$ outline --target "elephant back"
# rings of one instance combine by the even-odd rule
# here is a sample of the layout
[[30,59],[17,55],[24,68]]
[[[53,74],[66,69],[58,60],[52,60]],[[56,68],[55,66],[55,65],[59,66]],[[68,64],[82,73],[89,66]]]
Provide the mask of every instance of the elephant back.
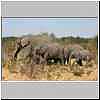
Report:
[[80,52],[78,51],[83,50],[85,49],[81,46],[77,44],[73,44],[75,45],[68,45],[64,47],[64,53],[65,55],[70,53],[74,51]]

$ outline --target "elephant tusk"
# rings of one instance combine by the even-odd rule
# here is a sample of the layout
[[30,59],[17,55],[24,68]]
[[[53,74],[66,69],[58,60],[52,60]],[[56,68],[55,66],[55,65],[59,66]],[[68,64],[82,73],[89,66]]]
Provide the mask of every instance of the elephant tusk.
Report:
[[65,64],[66,66],[68,63],[66,59]]

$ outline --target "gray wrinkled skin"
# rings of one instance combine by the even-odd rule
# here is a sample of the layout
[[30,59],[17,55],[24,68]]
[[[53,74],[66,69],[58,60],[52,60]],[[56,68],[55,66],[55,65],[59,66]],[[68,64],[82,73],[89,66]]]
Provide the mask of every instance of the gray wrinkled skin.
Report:
[[86,50],[79,50],[81,51],[74,50],[71,54],[71,58],[75,58],[77,63],[81,66],[82,66],[82,61],[84,61],[89,62],[94,59],[94,56],[90,51]]
[[65,64],[65,63],[67,59],[67,63],[69,63],[70,57],[73,58],[75,58],[77,63],[80,65],[82,65],[82,60],[90,62],[88,61],[92,61],[90,60],[95,58],[92,57],[94,57],[93,54],[91,54],[88,50],[84,50],[84,48],[77,44],[71,45],[70,45],[63,47],[60,45],[56,43],[42,44],[35,47],[32,47],[32,46],[28,40],[26,42],[23,38],[23,40],[19,40],[17,43],[17,51],[18,51],[16,55],[17,61],[21,61],[21,60],[25,62],[33,61],[31,62],[34,64],[48,64],[49,61],[53,61],[53,63],[57,63],[59,60],[60,64]]
[[30,45],[30,41],[23,42],[22,40],[24,39],[19,38],[21,39],[17,39],[16,44],[16,50],[14,54],[14,60],[18,59],[17,58],[18,53],[26,47]]
[[29,58],[29,56],[31,52],[31,45],[30,45],[26,47],[25,48],[20,50],[17,56],[17,61],[21,60],[25,60],[28,56]]
[[88,62],[94,59],[95,59],[93,54],[89,51],[87,50],[82,50],[81,49],[80,54],[82,58],[82,60],[88,61]]
[[48,61],[48,60],[52,60],[52,59],[56,62],[58,59],[62,65],[63,63],[63,50],[60,45],[56,44],[58,43],[54,43],[52,44],[48,44],[42,45],[37,49],[36,54],[40,55],[43,59],[44,57],[44,61],[47,65]]
[[80,50],[84,50],[84,48],[79,45],[75,44],[73,45],[69,45],[64,47],[64,63],[65,65],[66,59],[68,64],[70,59],[69,58],[72,52],[75,51],[79,52]]
[[82,56],[80,52],[80,51],[75,50],[73,51],[72,51],[70,55],[70,59],[75,58],[78,65],[79,64],[81,67],[82,65]]

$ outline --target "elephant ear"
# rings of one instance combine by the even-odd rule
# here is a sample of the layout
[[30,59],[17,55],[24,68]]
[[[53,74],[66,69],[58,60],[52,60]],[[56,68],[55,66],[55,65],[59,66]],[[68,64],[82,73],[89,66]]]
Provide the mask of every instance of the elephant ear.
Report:
[[28,37],[24,37],[22,38],[21,39],[21,43],[22,47],[25,47],[29,45],[30,43],[30,38]]
[[23,48],[28,47],[26,46],[30,45],[30,41],[27,41],[27,43],[23,45]]

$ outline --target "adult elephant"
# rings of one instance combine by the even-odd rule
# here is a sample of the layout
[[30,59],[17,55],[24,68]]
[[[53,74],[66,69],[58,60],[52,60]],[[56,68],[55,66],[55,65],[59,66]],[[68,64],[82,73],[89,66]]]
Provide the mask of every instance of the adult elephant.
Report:
[[72,44],[74,45],[68,45],[64,47],[64,64],[66,64],[66,60],[68,65],[70,61],[71,60],[70,57],[72,52],[75,51],[79,52],[80,50],[84,50],[84,48],[77,44]]
[[44,60],[45,62],[43,63],[47,64],[50,60],[54,60],[54,63],[57,63],[59,60],[60,64],[64,64],[64,60],[63,49],[59,44],[55,43],[50,43],[52,44],[46,44],[42,45],[36,49],[36,54],[41,56]]
[[30,45],[30,41],[27,41],[26,44],[23,45],[22,39],[18,39],[16,42],[16,50],[14,54],[14,60],[16,60],[19,52],[26,47]]

